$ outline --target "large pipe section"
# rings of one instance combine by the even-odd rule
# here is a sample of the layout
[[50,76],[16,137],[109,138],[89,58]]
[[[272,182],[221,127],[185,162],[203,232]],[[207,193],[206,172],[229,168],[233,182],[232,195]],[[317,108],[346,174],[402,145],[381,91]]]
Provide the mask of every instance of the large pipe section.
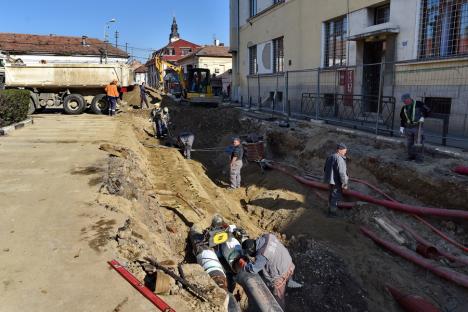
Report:
[[236,275],[236,282],[242,286],[248,297],[249,307],[252,305],[254,310],[260,312],[283,312],[283,310],[278,303],[262,279],[258,274],[252,274],[243,270]]
[[[456,210],[437,208],[432,208],[416,206],[401,203],[388,200],[379,199],[354,191],[344,189],[343,194],[360,200],[366,202],[371,203],[394,210],[417,215],[427,215],[468,219],[468,211]],[[329,185],[308,179],[291,173],[280,166],[277,166],[269,162],[265,162],[267,166],[272,169],[278,170],[292,177],[299,182],[307,186],[323,190],[329,190]]]
[[195,226],[190,229],[189,238],[192,245],[193,252],[196,257],[198,264],[203,267],[203,268],[216,283],[220,287],[227,290],[227,280],[225,272],[223,266],[214,250],[203,244],[204,236]]
[[468,276],[440,266],[438,264],[426,259],[411,251],[405,248],[404,248],[380,238],[374,233],[365,227],[361,227],[361,232],[365,235],[371,239],[377,244],[399,256],[424,268],[438,276],[461,286],[468,288]]
[[395,300],[402,307],[404,311],[409,312],[418,312],[422,311],[427,312],[441,312],[441,310],[437,308],[431,303],[425,299],[419,296],[413,295],[405,294],[398,290],[390,286],[386,286],[386,288]]

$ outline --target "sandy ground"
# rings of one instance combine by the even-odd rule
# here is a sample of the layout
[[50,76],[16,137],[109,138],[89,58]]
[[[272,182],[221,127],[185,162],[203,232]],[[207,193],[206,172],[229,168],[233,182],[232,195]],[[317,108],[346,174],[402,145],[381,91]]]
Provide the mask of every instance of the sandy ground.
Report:
[[119,122],[108,117],[91,115],[69,116],[51,114],[34,116],[34,125],[14,132],[11,136],[0,138],[0,201],[1,205],[0,224],[0,310],[9,312],[22,311],[154,311],[154,307],[115,272],[109,269],[106,261],[119,257],[115,250],[102,245],[123,221],[124,217],[103,209],[95,202],[101,182],[101,173],[106,170],[108,154],[99,150],[99,144],[115,141]]

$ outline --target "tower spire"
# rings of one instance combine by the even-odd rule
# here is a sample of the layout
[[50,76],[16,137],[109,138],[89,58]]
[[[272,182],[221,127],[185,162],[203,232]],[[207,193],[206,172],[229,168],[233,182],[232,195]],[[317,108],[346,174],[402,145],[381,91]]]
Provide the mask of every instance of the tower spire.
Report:
[[176,18],[174,15],[171,29],[171,33],[169,37],[169,41],[172,42],[174,42],[180,39],[180,36],[178,31],[178,27],[176,19]]

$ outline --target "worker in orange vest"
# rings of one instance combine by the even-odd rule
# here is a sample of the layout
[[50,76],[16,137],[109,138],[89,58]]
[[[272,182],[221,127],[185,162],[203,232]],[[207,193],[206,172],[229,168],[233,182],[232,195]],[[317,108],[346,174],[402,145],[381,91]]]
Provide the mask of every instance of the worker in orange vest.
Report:
[[118,87],[117,85],[118,81],[117,80],[113,80],[110,84],[105,87],[105,89],[109,105],[109,116],[111,116],[115,115],[117,100],[119,97]]

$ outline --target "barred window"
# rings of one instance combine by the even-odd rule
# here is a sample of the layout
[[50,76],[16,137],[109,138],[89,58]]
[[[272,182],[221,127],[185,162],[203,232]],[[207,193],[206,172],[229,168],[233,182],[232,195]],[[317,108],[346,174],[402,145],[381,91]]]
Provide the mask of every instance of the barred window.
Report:
[[257,74],[257,46],[253,46],[249,48],[249,74],[252,75]]
[[421,59],[449,57],[468,54],[468,0],[422,0],[422,6],[421,19],[420,42],[419,54]]
[[284,70],[284,50],[283,37],[279,37],[281,38],[274,39],[273,42],[273,71],[276,73],[285,71]]
[[346,64],[346,48],[347,38],[346,40],[347,32],[347,17],[343,17],[338,19],[330,21],[325,23],[325,38],[324,61],[324,67],[345,66]]

